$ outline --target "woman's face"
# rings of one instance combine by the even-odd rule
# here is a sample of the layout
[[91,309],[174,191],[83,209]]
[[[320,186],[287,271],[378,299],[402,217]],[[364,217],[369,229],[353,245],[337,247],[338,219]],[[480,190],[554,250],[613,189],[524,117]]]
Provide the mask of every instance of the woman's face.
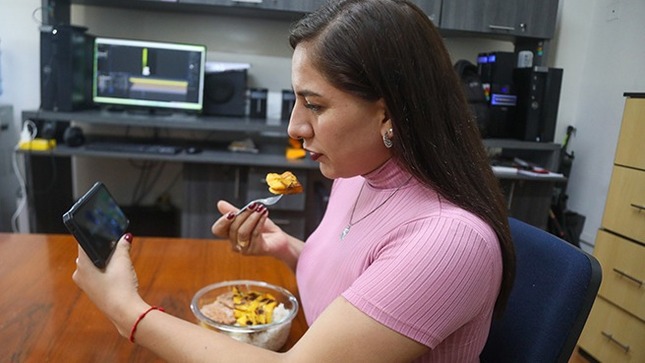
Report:
[[328,178],[344,178],[365,174],[377,168],[390,158],[390,153],[383,143],[382,136],[391,126],[383,100],[367,101],[332,86],[314,67],[310,57],[310,45],[306,42],[300,44],[295,48],[292,63],[292,86],[297,97],[289,124],[288,131],[290,137],[303,140],[304,146],[313,160],[319,162],[322,174]]

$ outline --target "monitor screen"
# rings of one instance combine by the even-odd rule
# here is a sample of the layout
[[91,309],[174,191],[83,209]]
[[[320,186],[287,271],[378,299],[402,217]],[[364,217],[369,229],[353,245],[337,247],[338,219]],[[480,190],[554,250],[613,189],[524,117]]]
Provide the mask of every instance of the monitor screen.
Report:
[[196,111],[201,111],[203,102],[204,69],[206,53],[206,46],[137,40],[96,37],[94,46],[93,101],[100,105],[115,105],[150,108],[159,108]]

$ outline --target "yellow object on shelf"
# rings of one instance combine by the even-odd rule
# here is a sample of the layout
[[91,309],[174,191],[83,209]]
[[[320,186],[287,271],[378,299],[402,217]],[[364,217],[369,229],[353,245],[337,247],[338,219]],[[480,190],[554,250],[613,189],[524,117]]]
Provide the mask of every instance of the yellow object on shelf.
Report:
[[19,150],[32,151],[46,151],[54,149],[56,146],[56,140],[50,139],[52,140],[44,139],[37,138],[32,140],[19,142],[18,147]]
[[305,157],[307,152],[303,149],[301,149],[287,148],[286,153],[286,158],[290,160],[300,159]]
[[289,138],[289,145],[286,149],[285,155],[288,160],[294,160],[303,158],[306,156],[306,152],[307,151],[302,148],[302,142],[299,140]]

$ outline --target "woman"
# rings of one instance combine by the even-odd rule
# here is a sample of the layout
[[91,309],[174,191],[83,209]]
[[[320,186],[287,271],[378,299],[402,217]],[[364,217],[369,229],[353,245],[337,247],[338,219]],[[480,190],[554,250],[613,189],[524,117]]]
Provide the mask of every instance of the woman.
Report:
[[[254,360],[402,362],[406,361],[461,362],[478,361],[494,312],[501,313],[511,288],[514,270],[514,257],[503,200],[440,35],[429,20],[417,7],[403,0],[336,0],[300,21],[292,29],[290,41],[293,48],[292,83],[297,97],[288,130],[291,137],[301,139],[313,160],[319,162],[322,174],[335,180],[324,219],[306,243],[288,235],[271,222],[266,207],[258,205],[236,216],[237,208],[221,200],[217,206],[223,216],[211,227],[215,236],[226,237],[241,254],[270,255],[283,260],[296,271],[303,310],[311,328],[289,352],[275,353],[244,345],[158,311],[152,311],[137,325],[136,340],[167,360]],[[138,294],[128,246],[123,238],[105,272],[94,268],[80,249],[75,281],[112,320],[121,334],[127,337],[134,322],[150,307]]]

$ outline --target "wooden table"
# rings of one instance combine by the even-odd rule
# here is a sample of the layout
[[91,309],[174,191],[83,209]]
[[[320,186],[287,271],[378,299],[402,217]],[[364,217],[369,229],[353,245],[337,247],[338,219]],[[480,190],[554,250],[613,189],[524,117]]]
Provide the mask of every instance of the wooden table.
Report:
[[[0,362],[141,362],[160,361],[155,355],[121,337],[113,326],[72,281],[78,244],[69,235],[14,234],[0,233]],[[135,237],[131,253],[138,276],[141,293],[148,303],[164,307],[169,314],[194,322],[196,320],[189,307],[193,294],[205,285],[225,280],[242,279],[261,280],[284,287],[297,296],[296,282],[292,271],[279,261],[265,257],[247,257],[231,252],[227,243],[212,240]],[[304,333],[307,327],[301,310],[293,323],[290,336],[284,349],[291,347]]]

